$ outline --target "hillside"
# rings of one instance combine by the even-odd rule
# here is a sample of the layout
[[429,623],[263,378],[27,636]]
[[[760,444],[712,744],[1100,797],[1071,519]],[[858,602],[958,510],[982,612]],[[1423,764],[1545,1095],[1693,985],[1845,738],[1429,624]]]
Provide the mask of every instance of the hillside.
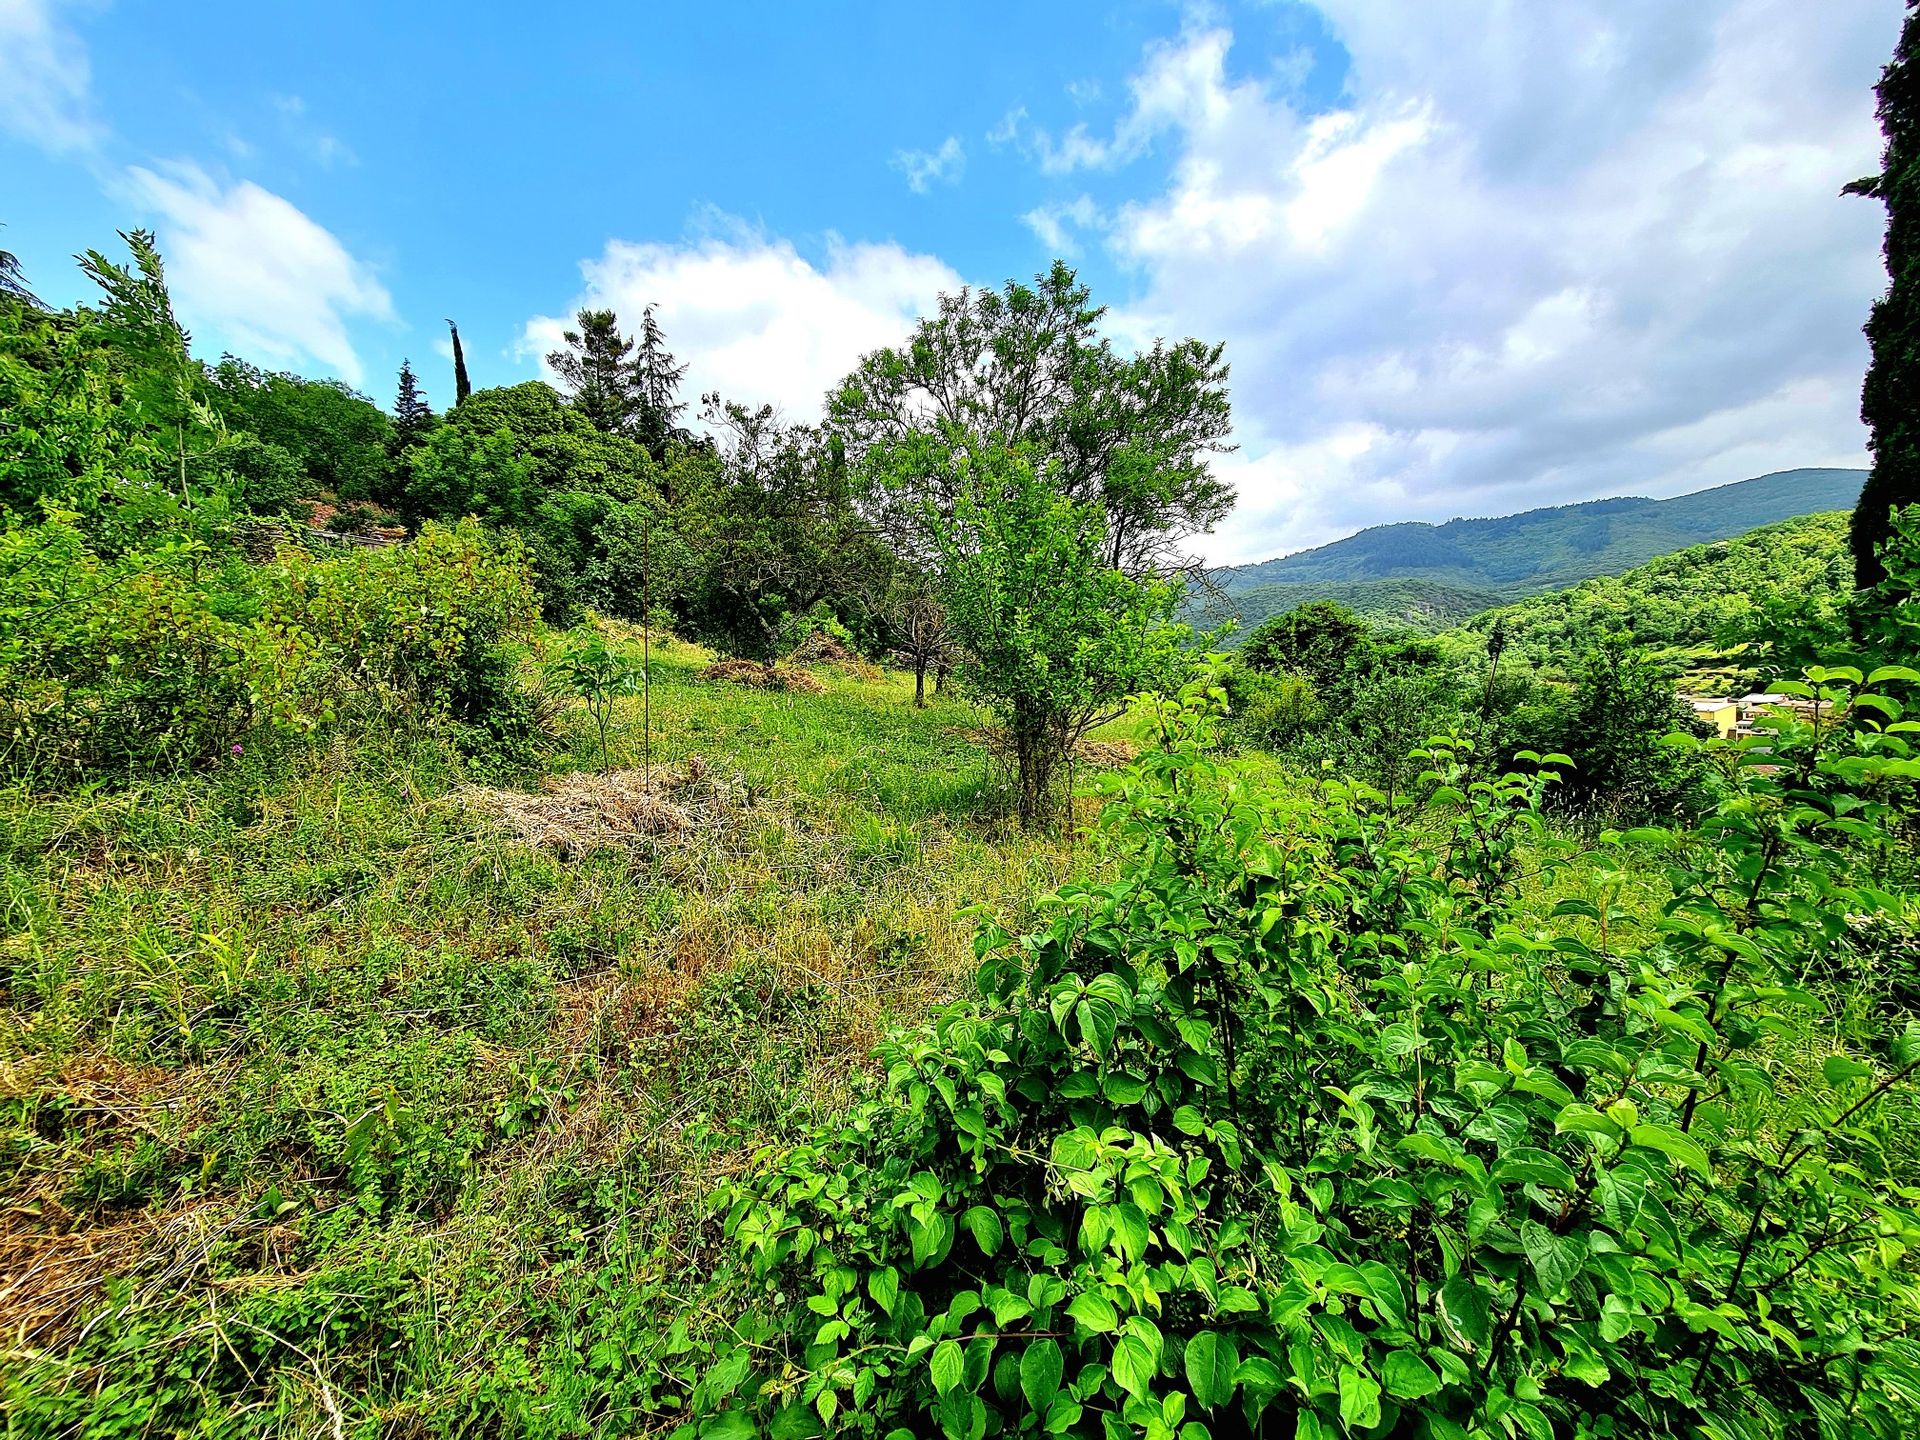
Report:
[[1662,557],[1615,576],[1600,577],[1477,615],[1449,633],[1480,649],[1495,622],[1505,621],[1509,654],[1549,666],[1583,650],[1604,634],[1624,634],[1654,653],[1700,675],[1742,668],[1743,644],[1766,615],[1788,609],[1836,610],[1851,586],[1851,562],[1846,546],[1847,515],[1827,512],[1767,525],[1737,538],[1698,545]]
[[[1517,598],[1624,571],[1685,547],[1738,536],[1757,527],[1802,515],[1851,508],[1866,474],[1853,469],[1797,469],[1770,474],[1666,500],[1624,497],[1533,510],[1494,519],[1456,519],[1440,525],[1410,522],[1374,527],[1332,544],[1263,562],[1225,569],[1213,577],[1235,601],[1273,585],[1298,586],[1291,603],[1334,594],[1328,586],[1364,581],[1403,580]],[[1256,602],[1262,616],[1283,608],[1264,598]],[[1242,607],[1242,621],[1251,626],[1259,617]]]
[[1228,642],[1235,643],[1265,619],[1316,599],[1333,599],[1375,625],[1407,626],[1425,632],[1439,631],[1504,602],[1508,597],[1497,591],[1483,588],[1465,588],[1422,579],[1393,579],[1319,583],[1307,582],[1268,584],[1229,596],[1228,606],[1239,617],[1241,628]]

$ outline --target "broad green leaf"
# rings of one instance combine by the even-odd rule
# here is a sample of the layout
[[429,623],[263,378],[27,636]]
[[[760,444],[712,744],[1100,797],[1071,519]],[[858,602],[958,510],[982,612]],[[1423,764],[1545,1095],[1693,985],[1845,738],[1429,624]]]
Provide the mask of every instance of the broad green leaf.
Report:
[[1676,1161],[1693,1169],[1703,1177],[1712,1180],[1711,1162],[1705,1150],[1687,1135],[1671,1125],[1652,1123],[1643,1123],[1633,1127],[1629,1135],[1633,1144],[1660,1151]]
[[962,1217],[962,1223],[968,1230],[983,1253],[988,1256],[994,1255],[1000,1247],[1004,1237],[1004,1226],[999,1216],[990,1206],[976,1205],[967,1210]]
[[1536,1276],[1542,1298],[1551,1299],[1559,1296],[1578,1273],[1586,1257],[1586,1243],[1577,1235],[1561,1236],[1534,1222],[1528,1220],[1520,1226],[1522,1243]]
[[1411,1350],[1396,1350],[1387,1354],[1381,1368],[1383,1382],[1388,1393],[1400,1399],[1420,1399],[1437,1391],[1441,1386],[1441,1379],[1426,1362]]
[[700,1440],[756,1440],[760,1433],[749,1417],[742,1412],[728,1411],[704,1422],[699,1429]]
[[1493,1181],[1540,1185],[1558,1189],[1574,1189],[1575,1178],[1571,1168],[1550,1152],[1539,1148],[1522,1146],[1514,1148],[1497,1161],[1489,1175]]
[[1134,1334],[1122,1335],[1115,1347],[1112,1359],[1112,1371],[1114,1379],[1126,1392],[1145,1400],[1150,1392],[1156,1369],[1155,1357],[1147,1342]]
[[1491,1305],[1486,1291],[1464,1270],[1447,1281],[1441,1292],[1441,1305],[1447,1321],[1457,1334],[1476,1349],[1488,1343],[1491,1333]]
[[1211,1410],[1230,1400],[1235,1384],[1239,1360],[1232,1338],[1213,1331],[1202,1331],[1188,1340],[1184,1358],[1184,1370],[1195,1400],[1204,1408]]
[[1338,1385],[1341,1420],[1350,1429],[1368,1429],[1380,1422],[1380,1386],[1373,1378],[1353,1366],[1343,1365],[1340,1370]]
[[1852,1081],[1870,1076],[1873,1072],[1872,1067],[1857,1061],[1848,1056],[1836,1054],[1828,1057],[1822,1062],[1822,1074],[1829,1086],[1838,1088]]
[[867,1279],[867,1287],[872,1298],[882,1312],[891,1315],[897,1300],[899,1284],[897,1271],[891,1265],[870,1273]]
[[930,1363],[931,1376],[937,1392],[942,1395],[946,1395],[960,1385],[965,1371],[965,1358],[960,1345],[949,1338],[935,1346],[931,1354]]
[[1085,1292],[1075,1297],[1067,1307],[1067,1314],[1089,1330],[1098,1333],[1109,1333],[1119,1329],[1119,1320],[1113,1304],[1103,1296],[1093,1292]]
[[1046,1414],[1059,1390],[1064,1368],[1063,1354],[1057,1342],[1051,1338],[1043,1338],[1028,1345],[1021,1357],[1019,1369],[1021,1390],[1034,1413]]

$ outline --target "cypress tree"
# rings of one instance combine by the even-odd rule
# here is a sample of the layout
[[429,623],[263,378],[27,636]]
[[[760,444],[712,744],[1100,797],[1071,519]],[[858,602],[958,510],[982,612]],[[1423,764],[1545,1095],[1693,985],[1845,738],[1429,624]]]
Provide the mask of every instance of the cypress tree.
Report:
[[449,318],[447,322],[450,328],[455,375],[456,406],[464,401],[471,394],[471,386],[464,358],[464,354],[456,324]]
[[1865,328],[1873,354],[1863,387],[1861,415],[1869,430],[1873,464],[1851,520],[1850,537],[1857,586],[1865,590],[1886,575],[1875,552],[1890,534],[1890,510],[1920,503],[1920,62],[1920,0],[1908,0],[1908,12],[1896,50],[1877,87],[1879,120],[1886,138],[1881,173],[1849,184],[1846,192],[1877,197],[1887,205],[1888,219],[1884,250],[1890,282],[1886,295],[1875,304]]

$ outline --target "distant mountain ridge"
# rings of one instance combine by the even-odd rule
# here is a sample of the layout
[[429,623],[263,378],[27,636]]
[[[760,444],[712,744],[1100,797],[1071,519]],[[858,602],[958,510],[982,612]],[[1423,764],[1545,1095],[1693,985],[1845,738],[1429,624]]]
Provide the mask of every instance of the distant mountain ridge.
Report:
[[1312,598],[1375,598],[1365,587],[1387,581],[1422,582],[1425,604],[1401,618],[1420,624],[1420,610],[1431,610],[1442,627],[1460,607],[1492,596],[1512,600],[1632,569],[1662,555],[1803,515],[1851,509],[1868,474],[1862,469],[1802,469],[1777,472],[1665,500],[1627,496],[1545,508],[1492,519],[1456,519],[1440,524],[1404,522],[1369,528],[1342,540],[1284,557],[1215,571],[1214,579],[1227,594],[1228,608],[1239,612],[1243,628]]

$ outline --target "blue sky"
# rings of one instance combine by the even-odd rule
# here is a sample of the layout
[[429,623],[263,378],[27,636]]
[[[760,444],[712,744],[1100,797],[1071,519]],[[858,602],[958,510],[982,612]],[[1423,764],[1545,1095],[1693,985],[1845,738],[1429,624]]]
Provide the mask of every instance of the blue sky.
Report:
[[1387,520],[1495,513],[1609,493],[1673,493],[1799,464],[1859,463],[1860,322],[1879,285],[1877,207],[1836,193],[1875,162],[1871,86],[1900,21],[1898,0],[1562,0],[1292,1],[1245,6],[311,6],[0,0],[0,239],[50,301],[82,298],[71,255],[137,223],[157,228],[197,349],[350,380],[385,402],[401,356],[412,356],[437,404],[449,398],[443,316],[458,319],[477,384],[532,378],[563,317],[582,300],[658,310],[697,387],[779,404],[800,419],[862,350],[895,339],[940,290],[1030,274],[1065,253],[1094,287],[1123,343],[1191,333],[1228,344],[1240,450],[1225,463],[1243,504],[1207,548],[1215,560],[1258,558]]

